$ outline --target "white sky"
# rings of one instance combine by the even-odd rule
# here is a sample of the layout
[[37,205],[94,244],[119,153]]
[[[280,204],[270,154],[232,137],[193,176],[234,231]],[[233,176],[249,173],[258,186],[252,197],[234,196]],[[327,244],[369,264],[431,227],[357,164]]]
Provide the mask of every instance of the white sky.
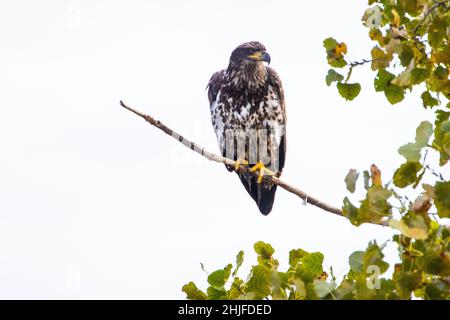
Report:
[[[258,40],[265,44],[286,88],[288,149],[283,179],[331,204],[339,206],[346,192],[343,180],[349,168],[367,169],[374,161],[385,174],[385,182],[402,161],[396,150],[400,145],[413,140],[416,126],[426,114],[418,108],[417,92],[398,105],[391,107],[383,96],[374,92],[370,66],[354,69],[353,78],[363,84],[362,95],[350,104],[339,97],[336,89],[327,87],[324,79],[327,69],[322,40],[331,35],[348,43],[350,57],[354,59],[368,58],[371,44],[360,21],[367,2],[361,1],[173,1],[74,1],[11,1],[0,4],[0,149],[0,298],[185,298],[180,287],[192,279],[206,289],[206,276],[200,268],[201,261],[209,271],[224,267],[241,248],[247,252],[242,277],[254,261],[252,244],[260,239],[272,244],[283,268],[287,266],[289,249],[296,248],[324,252],[326,266],[333,265],[336,274],[341,275],[348,270],[348,257],[353,251],[363,249],[372,238],[384,243],[394,232],[375,226],[353,227],[348,221],[310,206],[303,206],[298,198],[279,188],[272,213],[263,217],[235,175],[193,153],[119,106],[119,99],[156,117],[185,136],[216,152],[218,148],[211,125],[205,87],[212,73],[226,66],[231,51],[243,41]],[[388,261],[397,261],[395,248],[387,246]]]

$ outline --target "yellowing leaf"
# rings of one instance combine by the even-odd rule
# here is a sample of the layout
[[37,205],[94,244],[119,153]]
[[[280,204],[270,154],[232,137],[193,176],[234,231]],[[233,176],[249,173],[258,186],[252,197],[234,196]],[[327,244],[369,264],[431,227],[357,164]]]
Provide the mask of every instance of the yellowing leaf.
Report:
[[[442,63],[443,64],[450,65],[450,47],[446,46],[445,48],[441,48],[438,50],[433,50],[432,52],[432,56],[433,62],[434,62],[438,64]],[[450,26],[449,25],[448,30],[450,30]],[[450,34],[448,37],[450,38]]]
[[389,56],[386,52],[379,48],[380,47],[375,46],[371,51],[372,60],[371,67],[374,71],[380,68],[385,68],[389,66],[391,59],[392,61],[392,56]]
[[396,53],[400,53],[402,50],[402,43],[400,39],[391,39],[387,45],[385,46],[384,47],[386,51],[387,56],[391,59],[393,58],[393,54]]
[[346,44],[342,42],[337,45],[334,50],[335,50],[336,57],[340,57],[345,54],[347,53],[347,48]]
[[372,164],[370,168],[371,172],[372,184],[376,186],[380,186],[382,185],[381,176],[381,172],[378,167],[374,164]]
[[339,68],[345,67],[347,64],[343,57],[343,53],[345,53],[347,49],[346,50],[346,45],[343,43],[338,43],[335,39],[330,37],[331,38],[328,38],[323,41],[323,45],[326,50],[327,54],[327,58],[328,62],[332,67]]
[[400,16],[396,10],[394,9],[392,9],[391,12],[394,18],[393,23],[393,25],[398,26],[396,27],[400,26],[401,22],[401,20]]
[[412,59],[409,65],[404,71],[391,81],[391,84],[396,85],[400,87],[409,87],[412,83],[412,77],[411,73],[415,66],[415,61],[416,60]]
[[402,234],[409,238],[411,238],[419,240],[423,240],[427,239],[428,235],[428,234],[427,230],[417,227],[410,227],[406,225],[403,221],[399,221],[394,219],[390,219],[388,224],[391,228],[399,230]]
[[207,299],[207,295],[205,293],[198,289],[194,282],[190,281],[192,282],[190,282],[182,287],[182,291],[186,293],[187,297],[187,299],[194,300],[205,300]]
[[384,46],[383,45],[384,38],[382,32],[378,29],[374,29],[376,28],[369,30],[369,36],[371,40],[376,41],[377,41],[380,46]]
[[425,195],[429,196],[432,199],[436,198],[435,197],[434,187],[431,185],[423,183],[422,186],[425,192]]

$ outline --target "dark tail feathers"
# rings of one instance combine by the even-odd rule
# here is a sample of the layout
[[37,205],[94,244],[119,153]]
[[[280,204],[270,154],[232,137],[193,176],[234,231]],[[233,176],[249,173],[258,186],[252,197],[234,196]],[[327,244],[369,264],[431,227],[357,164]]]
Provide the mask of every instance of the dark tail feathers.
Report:
[[277,185],[269,185],[267,182],[257,183],[257,177],[252,174],[238,174],[241,181],[247,191],[256,203],[260,211],[263,215],[267,215],[271,212],[275,196]]

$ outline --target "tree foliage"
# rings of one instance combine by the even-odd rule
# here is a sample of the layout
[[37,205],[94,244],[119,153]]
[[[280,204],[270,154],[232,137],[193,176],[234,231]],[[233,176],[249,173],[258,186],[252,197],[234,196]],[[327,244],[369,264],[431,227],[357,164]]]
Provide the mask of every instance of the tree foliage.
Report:
[[[209,286],[204,293],[192,281],[182,288],[189,299],[410,299],[414,296],[425,299],[450,299],[450,228],[443,223],[445,218],[450,218],[450,183],[448,179],[450,151],[450,0],[369,0],[367,10],[363,13],[362,22],[374,44],[369,51],[371,58],[353,62],[348,59],[349,48],[345,42],[340,42],[331,37],[323,41],[328,63],[331,67],[325,78],[327,86],[336,85],[339,94],[346,100],[355,100],[362,89],[360,83],[350,81],[355,68],[367,64],[371,67],[375,92],[383,93],[388,103],[394,105],[404,100],[406,94],[414,90],[419,90],[420,96],[417,107],[426,109],[434,115],[434,123],[423,121],[417,125],[415,137],[398,148],[398,152],[405,160],[392,174],[389,183],[383,184],[381,170],[374,165],[361,173],[355,169],[350,169],[345,179],[345,185],[351,194],[343,199],[342,212],[354,226],[358,226],[364,223],[373,223],[387,225],[397,233],[391,239],[398,247],[400,263],[394,265],[394,271],[391,277],[382,278],[389,265],[382,252],[384,246],[371,241],[365,251],[356,251],[349,258],[349,271],[338,284],[332,270],[325,272],[322,265],[324,257],[321,253],[296,249],[289,251],[289,269],[280,272],[278,261],[273,257],[274,249],[268,244],[258,241],[254,247],[258,259],[245,280],[237,276],[237,272],[243,261],[243,252],[239,252],[234,268],[231,264],[208,275]],[[355,190],[364,190],[364,199],[352,200]],[[363,181],[357,182],[361,175]]]

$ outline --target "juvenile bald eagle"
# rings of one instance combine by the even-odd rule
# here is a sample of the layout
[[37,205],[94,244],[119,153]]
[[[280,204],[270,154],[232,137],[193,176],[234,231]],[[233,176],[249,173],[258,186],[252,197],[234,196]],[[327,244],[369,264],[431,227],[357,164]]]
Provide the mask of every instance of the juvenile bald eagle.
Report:
[[[286,141],[285,127],[286,121],[284,94],[281,81],[277,73],[271,68],[265,65],[264,62],[270,63],[270,55],[266,52],[266,48],[259,42],[247,42],[239,46],[232,52],[229,62],[228,68],[214,73],[208,84],[208,94],[212,123],[223,156],[234,160],[241,164],[248,164],[253,172],[257,171],[259,175],[238,173],[240,179],[247,191],[257,204],[261,213],[265,215],[271,213],[277,186],[272,184],[266,179],[262,179],[264,175],[270,174],[280,176],[285,163]],[[229,171],[236,169],[227,165]]]

